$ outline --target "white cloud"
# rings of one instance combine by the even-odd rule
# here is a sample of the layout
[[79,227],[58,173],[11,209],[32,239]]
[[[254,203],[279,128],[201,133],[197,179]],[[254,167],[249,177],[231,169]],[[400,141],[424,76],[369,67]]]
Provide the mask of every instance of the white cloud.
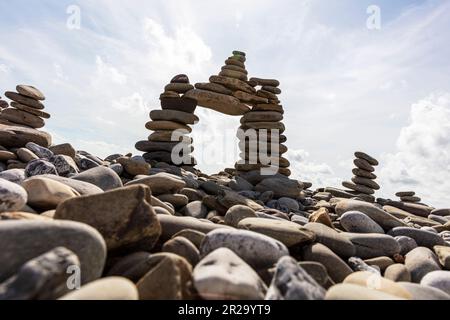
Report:
[[450,93],[434,94],[412,105],[410,113],[409,124],[402,129],[397,141],[397,149],[395,153],[385,154],[382,159],[383,166],[380,172],[380,178],[384,193],[392,198],[395,192],[412,189],[428,204],[438,206],[450,206],[450,200],[448,193],[450,186]]

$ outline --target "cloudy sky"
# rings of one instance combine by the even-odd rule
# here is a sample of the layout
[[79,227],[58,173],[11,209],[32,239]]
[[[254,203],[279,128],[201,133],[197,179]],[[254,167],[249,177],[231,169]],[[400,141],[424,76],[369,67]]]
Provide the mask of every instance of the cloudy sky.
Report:
[[[147,138],[149,133],[144,127],[149,111],[159,107],[159,95],[173,75],[187,73],[193,83],[207,81],[210,75],[217,74],[232,50],[238,49],[247,52],[247,68],[251,76],[280,79],[288,138],[289,156],[295,177],[322,186],[339,186],[341,181],[351,179],[352,157],[355,150],[364,151],[381,160],[377,171],[382,190],[376,195],[393,198],[395,191],[413,189],[426,202],[436,206],[450,206],[450,51],[450,1],[342,0],[338,1],[312,0],[179,1],[133,0],[126,1],[110,0],[83,1],[37,0],[0,1],[0,92],[13,89],[20,83],[35,85],[47,95],[46,108],[52,115],[46,126],[56,142],[71,142],[75,147],[103,156],[118,152],[134,152],[134,142]],[[201,122],[195,126],[193,134],[200,169],[210,173],[232,166],[237,159],[235,132],[240,120],[204,109],[197,110]],[[380,21],[373,15],[373,8],[380,8]]]

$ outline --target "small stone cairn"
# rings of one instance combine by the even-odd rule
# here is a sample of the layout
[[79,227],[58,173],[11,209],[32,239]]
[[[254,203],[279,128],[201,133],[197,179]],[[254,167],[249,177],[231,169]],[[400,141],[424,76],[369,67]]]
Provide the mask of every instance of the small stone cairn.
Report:
[[419,203],[423,200],[419,197],[415,195],[417,194],[413,191],[401,191],[396,193],[396,196],[399,197],[401,202],[410,203]]

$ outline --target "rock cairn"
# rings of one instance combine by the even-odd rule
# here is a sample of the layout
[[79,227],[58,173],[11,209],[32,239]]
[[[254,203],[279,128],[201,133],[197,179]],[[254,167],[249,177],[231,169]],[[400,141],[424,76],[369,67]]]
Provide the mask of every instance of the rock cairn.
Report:
[[194,149],[192,145],[193,139],[187,135],[193,131],[190,125],[194,125],[199,121],[198,117],[194,114],[197,104],[196,100],[186,97],[185,93],[195,88],[189,82],[189,78],[185,75],[181,74],[174,77],[169,84],[165,87],[165,91],[160,95],[161,106],[162,110],[154,110],[150,112],[150,121],[145,125],[147,129],[153,132],[146,141],[138,141],[135,148],[140,151],[145,152],[144,157],[149,163],[156,162],[160,162],[173,163],[172,153],[184,158],[174,164],[190,166],[196,165],[196,160],[191,154]]
[[401,202],[410,203],[419,203],[423,200],[419,197],[415,195],[417,194],[413,191],[401,191],[394,194],[398,197],[399,197]]
[[356,152],[355,155],[354,165],[357,167],[353,169],[354,176],[351,180],[351,182],[345,180],[342,184],[344,187],[350,189],[349,193],[354,194],[370,202],[374,202],[376,198],[372,195],[376,192],[374,191],[380,189],[380,186],[374,181],[377,177],[374,173],[375,169],[374,166],[378,166],[379,162],[368,154],[361,152]]
[[44,127],[45,123],[44,119],[49,119],[50,115],[42,110],[45,108],[41,101],[45,100],[45,97],[39,90],[32,86],[24,85],[18,85],[16,88],[17,92],[13,92],[11,91],[5,92],[5,96],[11,100],[12,100],[10,107],[2,110],[0,115],[0,119],[3,124],[21,125],[36,129]]
[[219,74],[211,76],[208,83],[199,83],[195,84],[195,89],[187,92],[185,96],[197,100],[199,106],[212,109],[227,115],[240,116],[251,110],[245,103],[251,102],[266,101],[266,99],[256,96],[256,89],[247,83],[247,71],[245,66],[246,58],[246,54],[239,51],[234,51],[232,56],[227,59]]
[[[247,172],[255,170],[259,170],[263,167],[268,167],[275,164],[279,167],[278,172],[286,176],[292,175],[289,169],[290,164],[288,160],[281,156],[289,150],[284,144],[287,140],[286,136],[282,135],[285,130],[284,124],[282,123],[284,111],[278,96],[282,92],[279,88],[280,84],[278,80],[270,79],[251,78],[249,82],[253,87],[257,88],[257,96],[261,98],[259,101],[255,100],[246,102],[253,108],[241,118],[241,130],[245,131],[251,129],[255,130],[257,140],[254,141],[246,135],[242,138],[242,131],[238,135],[240,139],[239,146],[241,152],[240,156],[241,160],[235,166],[236,170],[243,172]],[[264,159],[260,159],[259,154],[261,150]],[[273,133],[277,140],[272,141],[272,135]]]

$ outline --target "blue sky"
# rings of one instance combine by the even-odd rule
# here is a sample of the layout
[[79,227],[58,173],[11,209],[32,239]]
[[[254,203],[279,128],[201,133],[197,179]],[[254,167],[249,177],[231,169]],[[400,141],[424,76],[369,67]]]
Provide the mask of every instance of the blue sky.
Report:
[[[84,1],[0,1],[0,94],[20,83],[34,84],[45,93],[47,110],[53,115],[46,126],[57,142],[70,141],[78,148],[105,156],[115,152],[135,152],[134,143],[149,136],[144,127],[150,110],[159,108],[158,97],[172,76],[179,73],[187,73],[193,83],[207,81],[210,75],[217,74],[225,59],[235,48],[248,52],[247,68],[251,76],[278,78],[283,92],[281,99],[285,108],[289,155],[296,176],[303,180],[313,181],[317,187],[327,185],[339,186],[342,179],[351,179],[352,155],[355,150],[363,150],[378,158],[382,165],[377,169],[382,187],[380,196],[392,197],[394,192],[401,189],[414,189],[427,201],[437,205],[445,205],[446,191],[450,186],[450,97],[450,1],[379,1],[371,0],[315,1],[311,0],[257,1],[151,1],[131,0],[126,2],[110,0]],[[198,109],[200,120],[193,133],[201,170],[212,172],[232,166],[237,155],[235,138],[229,134],[238,127],[239,119],[225,116],[203,109]],[[71,30],[66,27],[68,16],[66,11],[69,5],[77,5],[81,11],[81,30]],[[381,9],[381,30],[369,30],[365,24],[369,16],[366,11],[371,4]]]

